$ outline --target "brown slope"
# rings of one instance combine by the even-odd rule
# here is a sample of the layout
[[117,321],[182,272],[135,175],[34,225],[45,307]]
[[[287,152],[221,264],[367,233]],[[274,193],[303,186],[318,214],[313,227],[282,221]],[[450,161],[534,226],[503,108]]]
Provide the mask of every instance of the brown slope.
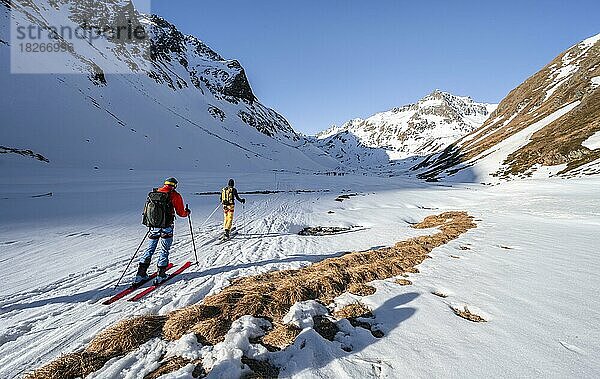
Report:
[[506,169],[493,174],[504,176],[524,174],[537,164],[547,166],[562,164],[567,164],[566,172],[592,161],[600,158],[600,151],[585,148],[580,144],[600,129],[599,118],[600,113],[599,88],[593,85],[591,79],[600,75],[600,40],[591,43],[592,38],[574,46],[562,53],[537,73],[509,93],[490,117],[479,129],[452,145],[437,157],[430,159],[419,167],[428,169],[421,177],[433,178],[445,171],[450,174],[457,172],[454,166],[472,160],[481,159],[486,151],[493,148],[500,142],[557,111],[566,105],[580,100],[579,105],[570,112],[535,133],[527,145],[511,154],[504,162]]

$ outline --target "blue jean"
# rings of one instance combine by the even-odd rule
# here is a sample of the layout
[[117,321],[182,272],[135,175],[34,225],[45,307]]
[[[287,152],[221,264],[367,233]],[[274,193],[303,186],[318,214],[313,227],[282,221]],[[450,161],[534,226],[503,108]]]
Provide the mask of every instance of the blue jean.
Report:
[[169,250],[173,241],[173,227],[169,227],[165,228],[151,228],[149,235],[149,243],[147,248],[139,261],[141,263],[149,264],[160,240],[161,244],[157,266],[160,267],[164,267],[168,265],[169,261]]

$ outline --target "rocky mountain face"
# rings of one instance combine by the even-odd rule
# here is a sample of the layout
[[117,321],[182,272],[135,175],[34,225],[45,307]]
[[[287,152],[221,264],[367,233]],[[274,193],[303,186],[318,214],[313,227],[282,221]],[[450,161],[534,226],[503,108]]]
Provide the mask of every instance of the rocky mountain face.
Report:
[[[143,26],[150,38],[137,44],[133,43],[124,43],[118,39],[112,40],[115,57],[130,66],[132,72],[144,72],[158,83],[163,84],[175,91],[192,85],[202,92],[206,87],[217,99],[241,105],[239,111],[234,116],[263,133],[272,137],[280,137],[298,140],[298,137],[285,118],[258,102],[251,88],[244,69],[237,60],[226,60],[196,37],[184,34],[166,20],[156,15],[145,15],[137,12],[130,0],[88,1],[71,2],[67,0],[58,0],[48,1],[49,8],[44,9],[43,1],[32,2],[15,0],[12,6],[23,11],[39,25],[48,26],[43,16],[48,10],[65,11],[71,21],[78,25],[91,30],[92,25],[123,25],[130,21],[134,27]],[[78,59],[87,64],[91,80],[98,85],[106,85],[104,69],[85,56],[74,53]],[[219,107],[213,105],[208,112],[212,114]]]
[[[300,139],[286,119],[275,111],[264,106],[258,101],[252,90],[244,69],[237,60],[226,60],[194,36],[184,35],[174,26],[159,16],[141,16],[143,24],[148,28],[151,34],[151,60],[154,64],[148,75],[159,83],[163,83],[175,90],[192,85],[202,92],[204,87],[209,90],[215,98],[233,104],[240,105],[238,112],[234,115],[246,124],[271,137],[289,139],[296,141]],[[221,120],[228,116],[217,105],[211,105],[206,109],[215,119]],[[179,65],[186,73],[185,77],[173,74],[170,66]]]
[[[449,93],[436,90],[415,103],[392,109],[388,111],[376,114],[366,119],[353,119],[340,126],[335,126],[316,135],[320,147],[325,150],[331,150],[334,145],[336,150],[335,158],[343,162],[353,160],[355,155],[361,155],[357,148],[363,147],[367,149],[362,161],[367,162],[372,161],[373,149],[378,149],[387,153],[387,157],[378,155],[377,163],[381,164],[390,159],[395,160],[418,156],[423,156],[443,150],[448,145],[479,127],[496,107],[494,104],[478,103],[467,97],[456,96]],[[344,145],[349,140],[351,145],[345,146],[335,146],[340,144]],[[341,137],[351,134],[354,138]],[[352,156],[347,156],[347,151]]]
[[487,177],[503,178],[532,176],[538,172],[547,175],[571,175],[600,173],[600,146],[586,142],[596,136],[600,129],[600,34],[583,41],[568,49],[508,94],[488,120],[477,130],[448,147],[442,153],[433,155],[415,169],[423,170],[419,176],[433,180],[445,177],[472,177],[477,180]]
[[[194,167],[215,170],[225,168],[280,168],[285,167],[315,169],[335,167],[338,163],[306,143],[305,139],[296,133],[285,118],[259,101],[253,91],[245,71],[238,61],[226,59],[195,37],[184,34],[162,17],[139,13],[129,0],[87,1],[72,2],[65,0],[0,0],[0,87],[3,93],[12,95],[0,104],[0,120],[6,127],[3,142],[6,152],[30,150],[47,158],[51,166],[120,167],[136,168],[151,165],[167,165],[171,167]],[[126,22],[133,27],[141,27],[149,38],[139,41],[122,41],[118,39],[98,38],[93,45],[84,40],[67,40],[75,45],[72,50],[43,57],[43,64],[62,70],[41,75],[11,75],[11,56],[10,29],[11,21],[24,26],[33,25],[49,31],[54,26],[79,27],[97,34],[96,25],[119,25]],[[12,69],[28,69],[26,60],[13,64]]]

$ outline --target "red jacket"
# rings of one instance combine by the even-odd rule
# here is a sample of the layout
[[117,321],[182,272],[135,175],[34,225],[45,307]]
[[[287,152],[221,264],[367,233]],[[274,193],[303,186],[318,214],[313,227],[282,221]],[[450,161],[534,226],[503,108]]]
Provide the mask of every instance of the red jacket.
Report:
[[183,200],[180,194],[172,187],[168,185],[164,185],[164,186],[158,189],[158,192],[169,193],[170,195],[170,199],[174,207],[175,212],[181,217],[187,217],[189,214],[185,209]]

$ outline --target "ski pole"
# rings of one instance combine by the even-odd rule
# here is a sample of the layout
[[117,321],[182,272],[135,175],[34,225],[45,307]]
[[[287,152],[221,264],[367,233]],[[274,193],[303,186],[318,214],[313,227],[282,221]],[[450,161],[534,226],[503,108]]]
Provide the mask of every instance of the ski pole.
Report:
[[199,229],[200,231],[202,228],[215,213],[219,208],[221,205],[221,203],[219,203],[215,209],[212,212],[200,226]]
[[245,203],[246,202],[242,203],[242,226],[240,232],[240,234],[244,234],[241,232],[244,230],[245,226],[246,219],[245,216]]
[[[199,265],[197,253],[193,231],[192,225],[191,216],[192,215],[188,214],[188,218],[191,236],[194,252],[196,261],[196,265]],[[186,204],[186,209],[189,209],[189,206],[190,205]]]
[[144,237],[140,243],[138,247],[131,258],[126,268],[123,272],[121,276],[117,282],[114,288],[115,289],[117,288],[124,276],[134,259],[145,240],[148,236],[150,232],[150,230],[149,228]]

